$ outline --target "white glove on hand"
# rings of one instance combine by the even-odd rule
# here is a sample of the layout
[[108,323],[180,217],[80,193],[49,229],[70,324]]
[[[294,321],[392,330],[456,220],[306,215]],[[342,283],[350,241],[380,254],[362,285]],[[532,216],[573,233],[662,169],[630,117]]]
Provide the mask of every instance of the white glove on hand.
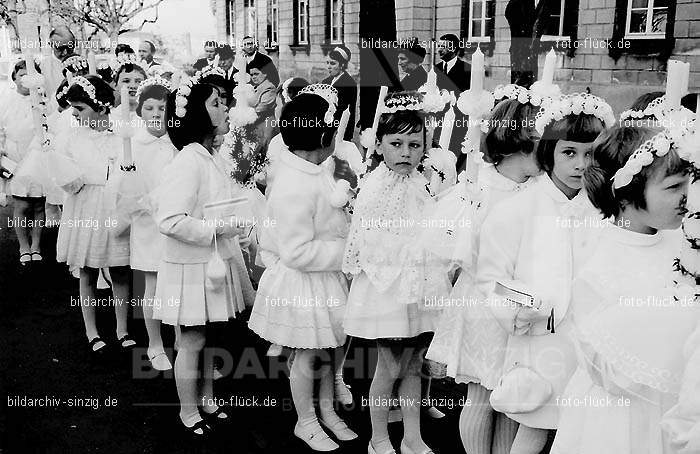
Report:
[[225,238],[232,238],[239,235],[243,235],[245,233],[244,222],[240,220],[236,216],[232,216],[226,219],[217,219],[216,228],[216,235]]

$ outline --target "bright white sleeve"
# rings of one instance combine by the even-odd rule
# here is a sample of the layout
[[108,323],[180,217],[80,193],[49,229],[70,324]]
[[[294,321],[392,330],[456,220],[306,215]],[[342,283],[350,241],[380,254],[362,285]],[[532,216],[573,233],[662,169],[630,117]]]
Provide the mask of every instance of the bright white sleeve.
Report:
[[516,316],[518,312],[517,308],[496,303],[500,298],[496,297],[494,293],[496,282],[505,282],[513,280],[522,234],[522,221],[514,217],[515,213],[511,209],[511,204],[501,204],[494,207],[481,226],[476,276],[476,284],[481,294],[486,296],[494,316],[502,327],[513,335],[515,331]]
[[158,204],[156,220],[162,233],[185,243],[201,246],[207,246],[212,243],[215,232],[215,225],[207,223],[204,219],[195,218],[190,215],[195,209],[200,186],[199,165],[191,154],[180,155],[165,169],[160,188],[158,190]]
[[339,271],[341,268],[345,245],[345,239],[331,240],[323,240],[315,239],[314,222],[314,216],[316,215],[315,202],[308,194],[302,194],[298,191],[290,190],[285,192],[280,191],[279,195],[271,198],[267,205],[272,217],[271,221],[276,223],[276,232],[280,255],[280,259],[284,265],[290,268],[308,272],[317,271]]

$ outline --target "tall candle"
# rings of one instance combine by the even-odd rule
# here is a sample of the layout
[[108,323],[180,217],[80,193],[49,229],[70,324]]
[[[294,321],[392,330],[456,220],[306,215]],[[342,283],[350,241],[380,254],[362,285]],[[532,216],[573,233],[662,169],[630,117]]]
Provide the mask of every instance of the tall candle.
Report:
[[687,91],[688,75],[684,73],[689,72],[689,64],[675,60],[668,60],[667,67],[666,99],[666,103],[672,108],[680,107],[681,98],[684,91]]
[[[374,117],[371,131],[376,135],[377,128],[384,104],[384,102],[388,92],[388,87],[383,85],[380,89],[379,97],[378,98]],[[366,155],[370,156],[374,152],[375,146],[374,140],[371,146],[368,150]]]
[[440,137],[439,142],[439,147],[445,150],[449,149],[455,118],[454,108],[451,105],[443,118],[442,128]]
[[477,92],[483,91],[484,75],[484,55],[480,49],[481,48],[477,48],[472,57],[471,69],[470,90]]
[[[131,128],[131,118],[129,106],[129,91],[127,85],[122,85],[120,93],[121,99],[121,103],[120,107],[121,113],[122,128]],[[131,146],[131,138],[126,134],[123,138],[123,162],[128,165],[134,162],[133,161]]]
[[87,57],[88,62],[89,74],[97,74],[97,68],[95,54],[92,50],[88,50]]
[[431,66],[431,68],[429,72],[428,72],[426,85],[429,87],[437,87],[437,76],[433,66]]
[[336,144],[340,144],[344,139],[345,132],[349,121],[350,113],[348,106],[343,113],[341,117],[339,126],[337,131],[336,138]]
[[554,78],[554,73],[556,65],[556,54],[552,48],[546,55],[541,80],[545,85],[552,85]]

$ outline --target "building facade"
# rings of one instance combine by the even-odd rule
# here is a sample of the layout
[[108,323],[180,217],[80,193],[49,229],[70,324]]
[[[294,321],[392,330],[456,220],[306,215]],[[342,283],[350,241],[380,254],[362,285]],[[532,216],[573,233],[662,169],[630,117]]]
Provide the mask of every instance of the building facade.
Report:
[[[555,79],[564,92],[587,91],[604,97],[618,113],[628,107],[637,96],[648,91],[664,91],[666,75],[666,63],[669,58],[691,63],[689,93],[700,93],[700,0],[534,0],[539,10],[539,2],[548,2],[541,6],[548,9],[547,20],[540,26],[545,29],[538,47],[539,67],[542,67],[546,52],[554,48],[557,54],[557,67]],[[422,40],[428,40],[446,33],[453,33],[460,36],[465,46],[464,58],[469,61],[476,46],[480,46],[486,55],[487,78],[485,86],[491,88],[498,84],[510,82],[510,59],[511,31],[504,12],[510,0],[394,0],[396,8],[397,38],[416,36]]]
[[257,37],[260,50],[271,57],[278,69],[282,80],[292,76],[303,77],[312,82],[317,82],[328,76],[326,65],[326,55],[336,44],[343,44],[351,50],[352,56],[348,69],[349,74],[359,83],[359,16],[360,0],[212,0],[216,18],[218,39],[239,45],[245,35]]

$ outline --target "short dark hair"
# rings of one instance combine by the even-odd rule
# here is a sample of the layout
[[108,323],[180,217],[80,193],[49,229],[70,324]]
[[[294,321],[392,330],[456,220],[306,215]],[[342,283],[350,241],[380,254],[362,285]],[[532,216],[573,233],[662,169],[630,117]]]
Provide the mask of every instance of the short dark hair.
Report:
[[272,67],[271,69],[272,64],[266,63],[261,60],[254,60],[247,64],[247,71],[249,74],[251,69],[257,69],[261,72],[266,75],[267,79],[269,80],[272,74]]
[[219,89],[220,94],[224,95],[226,97],[227,101],[231,101],[232,95],[232,89],[231,85],[222,75],[210,73],[203,77],[201,81],[202,83],[206,83],[214,86]]
[[128,44],[124,43],[121,43],[116,45],[115,50],[115,55],[117,55],[121,53],[131,54],[135,54],[135,53],[132,47]]
[[313,151],[320,148],[330,146],[337,128],[336,121],[331,125],[326,125],[324,121],[324,115],[328,108],[328,102],[316,94],[301,93],[284,106],[280,119],[280,130],[284,143],[289,147],[290,151]]
[[136,110],[136,114],[140,117],[142,112],[142,107],[145,101],[149,99],[154,99],[162,101],[166,101],[166,105],[167,107],[167,102],[170,91],[162,85],[150,85],[142,90],[139,97],[137,106]]
[[[85,77],[95,89],[95,96],[98,101],[108,104],[113,107],[115,101],[114,90],[100,77],[96,75],[87,75]],[[86,104],[96,112],[100,111],[102,107],[97,105],[88,95],[80,85],[73,83],[70,87],[65,97],[67,102],[81,102]],[[106,112],[109,113],[110,109],[106,107]]]
[[98,67],[96,71],[99,76],[105,81],[109,83],[113,82],[115,80],[114,77],[114,73],[112,69],[109,65],[104,65],[106,66]]
[[213,40],[206,40],[203,47],[212,47],[217,48],[219,45],[217,41]]
[[559,140],[563,140],[584,143],[589,143],[593,142],[605,128],[603,122],[595,116],[590,114],[570,114],[562,119],[551,123],[545,128],[536,150],[536,157],[539,167],[546,172],[551,173],[554,163],[554,151]]
[[646,201],[644,194],[647,181],[662,171],[664,176],[676,175],[687,171],[691,165],[686,161],[682,160],[674,148],[662,157],[655,156],[651,164],[643,167],[626,186],[613,190],[613,183],[612,178],[618,170],[622,168],[636,149],[660,131],[655,128],[622,126],[605,131],[595,142],[593,153],[593,163],[585,169],[583,180],[584,187],[589,198],[594,206],[600,210],[605,218],[619,215],[625,203],[631,203],[636,209],[646,209]]
[[453,50],[457,52],[460,48],[460,41],[458,37],[456,35],[452,34],[445,34],[441,36],[440,35],[440,40],[445,41],[447,41],[451,43],[453,47],[452,51]]
[[664,92],[658,91],[655,92],[651,92],[640,95],[634,102],[630,107],[631,110],[639,111],[643,111],[651,102],[660,97],[664,95]]
[[192,143],[202,143],[206,137],[214,133],[215,129],[205,105],[206,100],[218,89],[212,85],[199,83],[193,86],[187,99],[186,114],[182,118],[175,116],[176,105],[175,107],[176,92],[172,92],[169,96],[166,108],[168,134],[175,147],[179,150]]
[[484,137],[484,154],[487,161],[496,164],[502,161],[504,157],[520,152],[529,154],[534,151],[535,138],[534,121],[539,108],[528,103],[522,104],[517,100],[505,99],[498,103],[487,120],[488,130]]
[[[13,69],[11,73],[11,79],[16,82],[17,73],[22,70],[26,70],[27,68],[26,60],[19,60],[14,64]],[[34,65],[34,66],[38,73],[41,73],[41,69],[35,60]]]
[[426,49],[419,44],[417,38],[414,38],[410,41],[404,45],[399,48],[397,54],[402,53],[412,62],[420,64],[424,60],[426,53]]
[[224,45],[217,47],[216,53],[218,54],[220,59],[228,59],[233,58],[235,57],[235,53],[231,46],[227,44],[224,44]]
[[128,73],[136,71],[141,73],[145,79],[148,77],[146,72],[140,65],[129,63],[121,65],[114,75],[114,81],[117,82],[119,81],[119,76],[124,72]]
[[255,38],[249,35],[245,35],[247,36],[244,36],[242,41],[245,41],[247,39],[252,39],[255,43]]
[[[345,67],[346,67],[352,55],[350,50],[346,46],[342,45],[337,45],[329,52],[328,57],[338,62]],[[347,55],[347,59],[343,53],[341,53],[343,52]],[[340,49],[342,52],[340,52],[335,49]]]

